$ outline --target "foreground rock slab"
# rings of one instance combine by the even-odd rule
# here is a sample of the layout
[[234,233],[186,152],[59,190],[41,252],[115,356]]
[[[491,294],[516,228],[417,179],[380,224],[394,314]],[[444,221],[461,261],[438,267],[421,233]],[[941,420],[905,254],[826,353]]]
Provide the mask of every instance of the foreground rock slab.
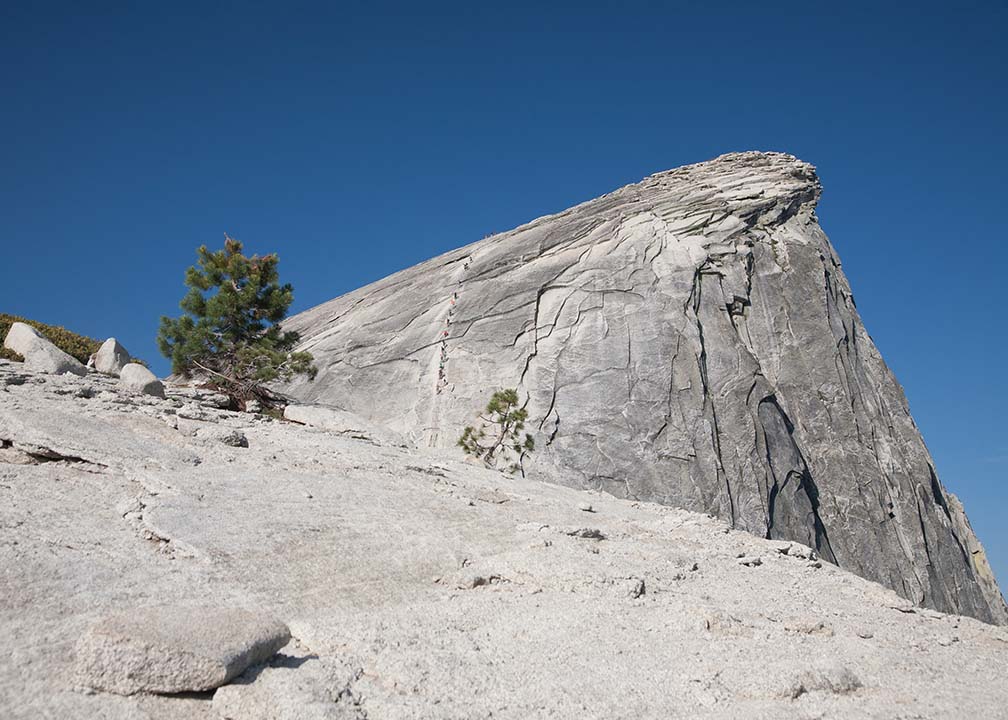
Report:
[[125,695],[143,692],[164,694],[207,691],[218,687],[240,674],[251,665],[263,662],[289,642],[290,634],[286,625],[266,615],[237,609],[169,606],[137,609],[109,618],[97,624],[81,637],[76,646],[77,679],[80,684],[94,689]]
[[86,375],[88,369],[75,358],[64,352],[43,336],[34,328],[24,323],[16,322],[11,325],[4,342],[5,347],[21,355],[24,359],[24,366],[35,371],[56,374],[70,373],[81,376]]
[[[817,559],[807,546],[752,536],[708,515],[505,475],[465,461],[460,452],[398,447],[217,407],[211,392],[167,384],[165,398],[133,394],[111,377],[93,373],[86,378],[26,372],[21,363],[0,362],[0,445],[15,451],[12,462],[0,457],[0,716],[4,720],[173,720],[367,718],[442,720],[549,718],[671,720],[928,718],[1008,718],[1008,629],[915,606],[884,587]],[[171,695],[82,692],[78,683],[78,645],[103,623],[133,608],[248,608],[285,620],[293,642],[212,693]],[[196,413],[204,425],[242,432],[249,440],[247,449],[208,440],[179,422]],[[154,659],[183,648],[173,631],[170,643],[150,642]],[[218,624],[194,619],[194,626],[212,640]],[[119,628],[124,643],[146,631]]]

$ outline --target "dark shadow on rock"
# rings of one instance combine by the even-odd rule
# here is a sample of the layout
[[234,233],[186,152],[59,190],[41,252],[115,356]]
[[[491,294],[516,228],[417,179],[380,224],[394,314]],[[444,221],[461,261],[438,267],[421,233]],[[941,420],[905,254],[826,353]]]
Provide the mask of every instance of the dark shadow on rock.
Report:
[[245,685],[254,683],[261,673],[267,668],[296,670],[309,661],[318,659],[318,655],[312,654],[298,657],[284,654],[277,654],[265,663],[252,666],[226,684]]

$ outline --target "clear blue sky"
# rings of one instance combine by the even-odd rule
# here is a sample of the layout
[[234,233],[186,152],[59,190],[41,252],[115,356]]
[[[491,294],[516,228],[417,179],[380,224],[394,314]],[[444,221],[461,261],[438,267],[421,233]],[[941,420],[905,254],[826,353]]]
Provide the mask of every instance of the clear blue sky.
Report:
[[162,373],[168,370],[153,344],[159,315],[177,313],[184,271],[199,244],[219,245],[226,230],[256,252],[279,251],[282,275],[296,286],[295,310],[303,309],[451,248],[593,197],[654,172],[735,150],[770,149],[790,152],[817,165],[826,190],[818,214],[841,256],[867,327],[903,385],[945,485],[960,495],[1002,581],[1008,583],[1006,374],[1008,281],[1005,233],[1008,108],[1007,3],[797,3],[722,3],[716,10],[697,3],[528,4],[240,3],[4,3],[0,5],[0,308],[102,338],[113,334]]

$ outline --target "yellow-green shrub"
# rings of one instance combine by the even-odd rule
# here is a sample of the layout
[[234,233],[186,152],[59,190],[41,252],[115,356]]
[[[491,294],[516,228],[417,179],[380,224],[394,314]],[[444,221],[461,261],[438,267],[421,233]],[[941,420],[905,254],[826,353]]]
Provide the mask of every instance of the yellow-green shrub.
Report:
[[[81,362],[86,364],[91,354],[97,351],[100,346],[100,341],[72,332],[60,326],[55,326],[0,312],[0,343],[5,338],[11,325],[15,322],[22,322],[33,327],[52,343]],[[22,361],[21,356],[5,348],[0,347],[0,358],[18,361]]]

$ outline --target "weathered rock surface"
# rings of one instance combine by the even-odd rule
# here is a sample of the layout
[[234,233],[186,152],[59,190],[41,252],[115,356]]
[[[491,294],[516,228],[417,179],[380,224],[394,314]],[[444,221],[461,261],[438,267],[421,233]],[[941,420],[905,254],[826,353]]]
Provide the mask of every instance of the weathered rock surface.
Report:
[[368,440],[391,445],[401,444],[405,441],[397,434],[367,421],[356,415],[339,409],[322,405],[303,405],[289,404],[284,409],[284,418],[290,421],[322,429],[328,432],[353,438]]
[[125,695],[141,692],[165,694],[206,691],[217,688],[243,672],[250,666],[267,660],[290,640],[287,626],[273,618],[244,610],[194,606],[168,606],[132,609],[128,612],[105,619],[91,628],[77,641],[75,650],[77,681],[90,688]]
[[[0,453],[0,661],[0,716],[7,720],[80,718],[178,720],[285,718],[696,718],[1008,718],[1008,629],[916,607],[886,588],[816,559],[802,544],[756,538],[708,515],[505,475],[467,463],[456,449],[403,448],[215,407],[210,392],[168,385],[165,399],[128,392],[113,378],[94,373],[84,378],[29,373],[20,364],[0,361],[0,446],[36,449],[12,464]],[[278,654],[210,694],[170,696],[81,691],[77,686],[77,644],[97,623],[149,607],[251,608],[286,621],[294,640]],[[182,414],[248,436],[249,448],[235,448],[177,430]],[[179,652],[204,628],[208,645],[219,629],[193,618],[194,627],[163,634],[156,658]],[[151,632],[141,622],[127,638]],[[760,564],[739,565],[739,558],[760,558]]]
[[213,710],[224,720],[340,720],[344,718],[355,720],[363,715],[359,698],[354,695],[353,687],[361,678],[361,668],[338,660],[321,659],[306,652],[283,653],[277,656],[267,664],[251,668],[234,682],[215,693],[213,699]]
[[123,387],[134,392],[159,397],[164,397],[164,387],[162,382],[146,367],[138,363],[128,363],[120,370],[120,381]]
[[34,328],[24,323],[13,322],[4,341],[4,346],[24,357],[24,367],[40,372],[55,374],[71,373],[82,376],[87,373],[87,369],[75,358],[64,352],[44,337]]
[[248,442],[244,433],[239,430],[228,428],[222,428],[214,426],[199,428],[195,431],[195,436],[212,442],[218,442],[233,447],[248,447]]
[[109,338],[100,346],[99,350],[95,353],[93,366],[97,372],[113,375],[119,375],[123,368],[132,361],[131,356],[121,344],[114,338]]
[[838,257],[814,216],[821,186],[811,165],[779,153],[740,153],[655,175],[592,201],[432,259],[298,315],[285,323],[315,357],[319,375],[286,388],[298,399],[333,404],[431,447],[451,447],[495,388],[517,387],[536,432],[536,450],[523,465],[527,477],[715,514],[752,534],[811,545],[828,561],[889,586],[913,602],[1004,624],[1008,612],[967,523],[952,514],[957,503],[939,481],[903,393],[862,324]]

